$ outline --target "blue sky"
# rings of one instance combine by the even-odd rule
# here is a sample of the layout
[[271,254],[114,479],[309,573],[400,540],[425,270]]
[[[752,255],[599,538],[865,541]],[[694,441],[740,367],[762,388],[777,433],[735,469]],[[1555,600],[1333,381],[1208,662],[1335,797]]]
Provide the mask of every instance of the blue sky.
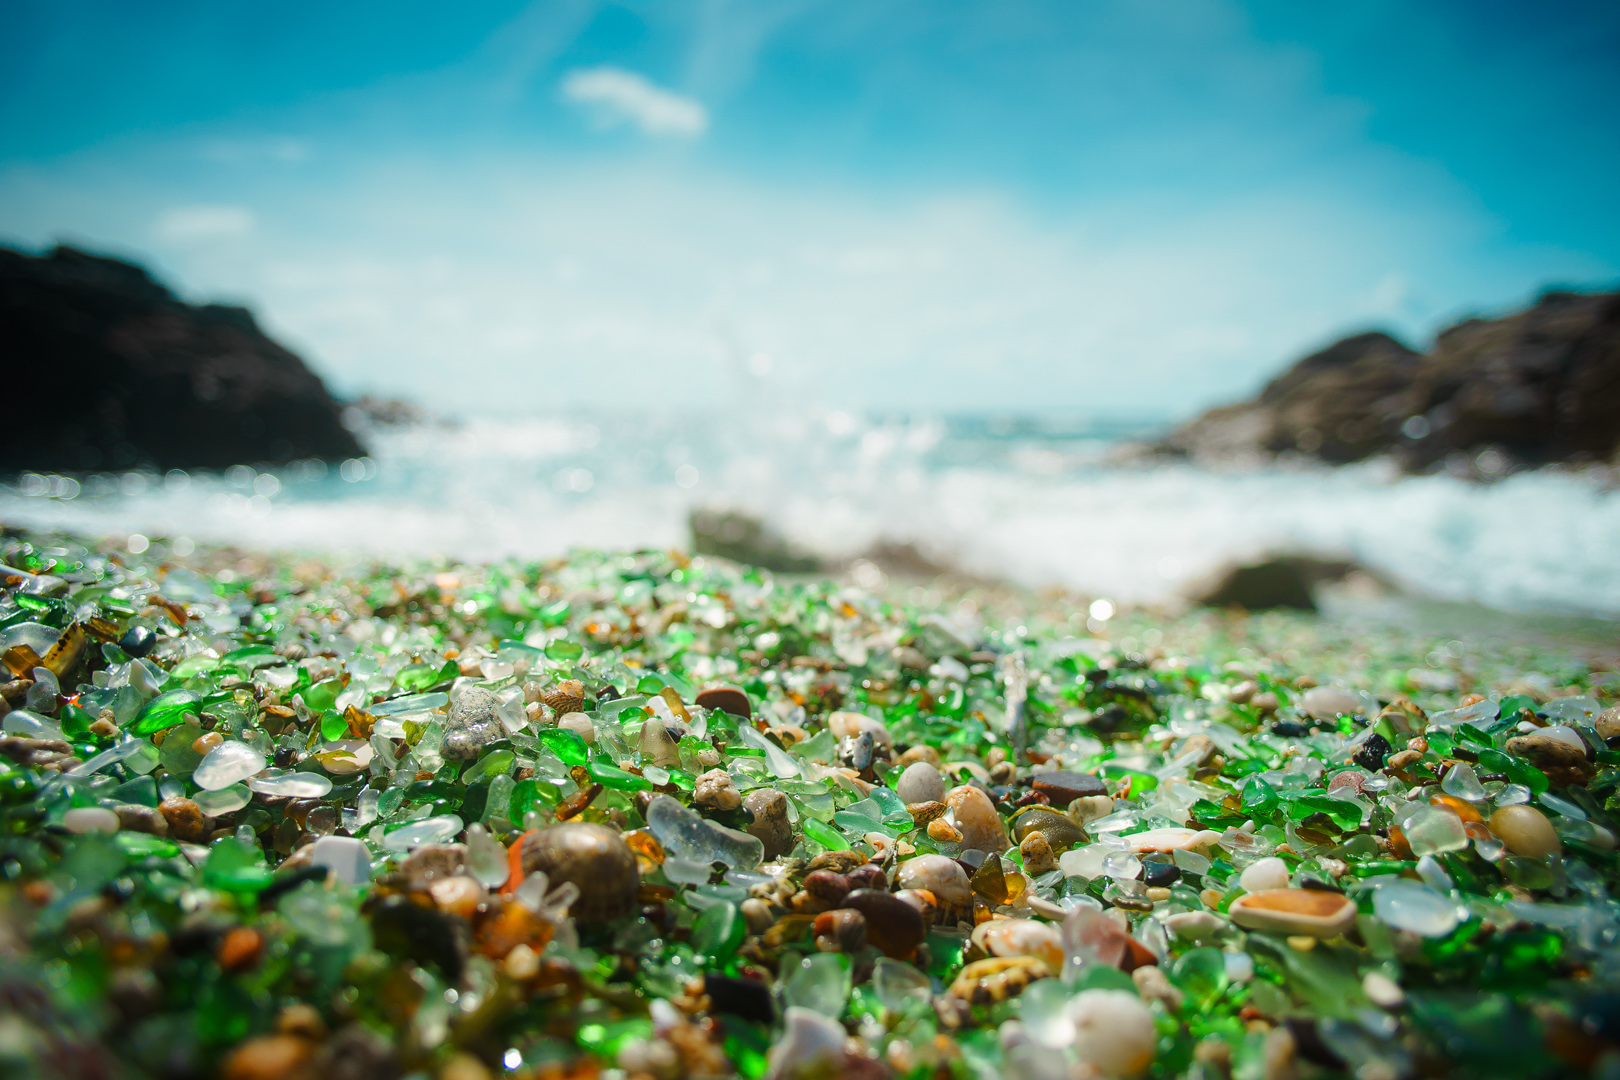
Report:
[[344,391],[398,392],[460,412],[731,401],[751,379],[832,405],[926,410],[999,409],[1175,415],[1247,392],[1301,350],[1363,326],[1388,326],[1418,342],[1458,315],[1519,305],[1549,282],[1608,287],[1620,280],[1620,223],[1611,195],[1620,167],[1620,8],[1599,4],[1178,2],[592,2],[531,4],[14,4],[0,7],[0,238],[35,247],[61,237],[145,260],[187,296],[241,298]]

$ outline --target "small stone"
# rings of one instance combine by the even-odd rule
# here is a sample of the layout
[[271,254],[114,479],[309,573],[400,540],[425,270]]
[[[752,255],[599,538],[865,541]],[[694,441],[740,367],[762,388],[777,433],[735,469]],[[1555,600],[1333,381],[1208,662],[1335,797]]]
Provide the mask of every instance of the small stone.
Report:
[[763,859],[768,860],[777,858],[791,850],[795,841],[792,824],[788,817],[788,800],[784,794],[773,789],[761,788],[750,791],[741,804],[754,818],[747,828],[747,832],[763,843]]
[[1368,972],[1362,979],[1362,989],[1371,1002],[1381,1008],[1392,1010],[1402,1007],[1406,1001],[1406,996],[1400,986],[1386,976],[1377,972]]
[[887,956],[896,959],[904,959],[911,956],[924,938],[925,928],[921,914],[903,900],[886,890],[862,888],[850,892],[843,902],[843,906],[860,912],[865,918],[868,941]]
[[157,808],[166,820],[169,830],[175,838],[188,843],[203,843],[212,830],[213,823],[197,801],[177,796],[163,800]]
[[1244,894],[1232,902],[1228,910],[1231,919],[1239,925],[1251,929],[1323,938],[1335,937],[1354,925],[1357,913],[1356,905],[1341,893],[1308,889],[1284,888]]
[[1172,984],[1161,968],[1156,965],[1145,965],[1135,968],[1131,973],[1131,977],[1137,988],[1138,993],[1144,1001],[1159,1001],[1172,1011],[1180,1009],[1185,997],[1184,993]]
[[1188,911],[1171,914],[1163,920],[1168,929],[1183,939],[1197,941],[1209,938],[1224,925],[1223,920],[1208,911]]
[[915,857],[899,865],[897,884],[903,890],[926,890],[933,893],[940,904],[951,907],[964,907],[971,902],[973,893],[970,879],[959,863],[943,855],[931,854]]
[[917,762],[922,761],[929,763],[937,769],[941,768],[943,763],[938,751],[933,747],[926,744],[921,744],[911,747],[901,754],[896,761],[897,766],[903,769]]
[[736,788],[731,776],[723,769],[717,768],[699,775],[695,782],[693,803],[698,806],[719,812],[727,812],[735,810],[743,804],[742,797]]
[[471,918],[486,897],[486,889],[475,879],[464,874],[438,880],[430,887],[429,894],[440,911],[466,918]]
[[240,972],[254,966],[262,955],[264,948],[264,939],[258,930],[248,927],[236,927],[229,930],[221,941],[215,956],[223,970],[231,972]]
[[354,837],[322,836],[313,841],[310,858],[313,865],[325,867],[347,885],[360,886],[368,882],[371,877],[369,852],[364,843]]
[[988,795],[982,789],[965,784],[948,792],[944,801],[954,813],[957,827],[964,837],[961,842],[964,848],[999,854],[1010,845],[1001,819]]
[[496,694],[477,686],[469,686],[463,689],[452,705],[445,726],[442,753],[447,760],[473,760],[479,757],[485,747],[508,737],[509,733],[499,717],[502,701]]
[[1020,852],[1026,874],[1033,875],[1041,875],[1058,869],[1058,865],[1051,846],[1044,835],[1038,832],[1032,832],[1020,843]]
[[841,740],[858,736],[864,733],[870,734],[876,743],[886,748],[892,747],[892,738],[885,725],[880,721],[861,713],[849,711],[836,711],[828,717],[827,725],[835,739]]
[[1290,881],[1290,875],[1286,864],[1281,858],[1270,856],[1258,860],[1244,869],[1239,879],[1242,887],[1249,893],[1288,888]]
[[1562,737],[1550,728],[1507,739],[1506,752],[1528,759],[1556,785],[1585,784],[1595,775],[1595,768],[1588,759],[1584,743],[1580,742],[1578,734],[1574,735],[1575,743]]
[[213,748],[198,764],[192,774],[191,780],[204,790],[219,790],[246,780],[266,768],[266,758],[243,741],[228,740]]
[[1620,736],[1620,706],[1615,706],[1598,713],[1594,720],[1595,729],[1599,737],[1607,741]]
[[1221,834],[1210,830],[1196,830],[1184,828],[1166,827],[1129,835],[1122,837],[1134,852],[1172,852],[1178,850],[1195,850],[1209,847],[1221,840]]
[[1093,989],[1082,991],[1068,1004],[1067,1013],[1075,1029],[1074,1049],[1081,1062],[1091,1064],[1111,1077],[1131,1077],[1143,1073],[1152,1065],[1156,1051],[1157,1033],[1153,1015],[1137,996],[1127,991]]
[[1341,715],[1352,715],[1359,714],[1363,708],[1362,702],[1356,696],[1341,688],[1332,686],[1318,686],[1307,690],[1300,699],[1301,708],[1315,720],[1332,720]]
[[1002,957],[1032,956],[1042,960],[1055,971],[1060,970],[1064,960],[1064,951],[1061,930],[1053,924],[1026,919],[1007,919],[997,918],[980,924],[973,930],[971,941],[990,955]]
[[1546,816],[1534,807],[1524,804],[1500,807],[1492,814],[1488,822],[1491,832],[1501,839],[1510,852],[1518,856],[1538,859],[1563,852],[1561,840]]
[[1053,852],[1060,853],[1086,841],[1087,833],[1069,817],[1049,807],[1033,806],[1019,813],[1013,822],[1014,837],[1020,842],[1033,835],[1040,835],[1045,839]]
[[78,807],[67,810],[62,819],[62,825],[71,832],[78,834],[85,834],[94,832],[115,833],[121,829],[121,819],[118,813],[102,807]]
[[751,701],[745,691],[733,685],[725,684],[706,688],[698,692],[694,703],[707,710],[719,710],[746,720],[752,717]]
[[140,832],[158,836],[167,836],[170,832],[170,823],[160,809],[138,804],[122,804],[117,809],[117,815],[121,828],[133,832]]
[[1083,827],[1114,812],[1114,800],[1108,794],[1078,798],[1068,805],[1067,811],[1069,818]]
[[944,800],[946,790],[942,776],[935,766],[925,761],[917,761],[904,768],[894,790],[902,802],[907,804],[940,801]]
[[678,746],[679,738],[661,718],[654,717],[649,719],[643,724],[640,735],[639,748],[644,759],[661,768],[680,768],[680,763]]
[[463,844],[448,845],[430,845],[417,848],[399,865],[398,872],[411,890],[425,890],[436,880],[461,873],[465,865],[466,849]]
[[563,715],[557,722],[557,728],[572,731],[577,734],[589,745],[594,744],[596,740],[595,727],[588,715],[582,712],[571,712]]
[[316,1043],[294,1035],[274,1034],[251,1038],[237,1047],[225,1060],[221,1070],[222,1080],[278,1080],[299,1075],[316,1052]]
[[581,923],[603,922],[623,917],[634,910],[640,879],[637,858],[620,833],[607,826],[569,821],[525,836],[521,853],[521,864],[525,874],[544,873],[553,887],[567,881],[578,887],[580,894],[569,913]]
[[1086,773],[1067,771],[1045,771],[1032,773],[1030,777],[1032,789],[1049,797],[1053,806],[1066,808],[1076,799],[1103,796],[1107,793],[1106,784],[1100,778]]

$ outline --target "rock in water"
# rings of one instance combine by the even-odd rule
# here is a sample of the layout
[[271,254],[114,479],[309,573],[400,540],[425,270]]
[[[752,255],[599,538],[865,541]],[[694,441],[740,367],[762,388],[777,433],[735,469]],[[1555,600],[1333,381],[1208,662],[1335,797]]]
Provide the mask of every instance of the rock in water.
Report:
[[1302,453],[1337,465],[1388,453],[1410,472],[1423,472],[1445,463],[1483,479],[1496,479],[1515,464],[1610,459],[1620,446],[1620,293],[1585,295],[1556,291],[1545,293],[1528,310],[1492,320],[1471,318],[1441,333],[1427,355],[1418,354],[1382,332],[1356,335],[1305,358],[1267,385],[1257,399],[1213,409],[1179,427],[1153,448],[1154,452],[1206,461],[1257,460],[1281,453]]
[[8,418],[7,438],[0,443],[0,470],[121,470],[145,464],[160,469],[222,468],[241,463],[280,463],[307,458],[341,459],[359,457],[366,452],[342,422],[341,407],[299,358],[264,335],[247,309],[217,305],[193,306],[180,301],[137,266],[62,246],[39,258],[0,248],[0,348],[13,374],[32,373],[75,392],[38,394]]
[[1291,559],[1277,558],[1255,564],[1231,568],[1218,583],[1194,599],[1200,606],[1217,607],[1238,607],[1247,610],[1259,610],[1281,608],[1315,611],[1316,605],[1309,581]]

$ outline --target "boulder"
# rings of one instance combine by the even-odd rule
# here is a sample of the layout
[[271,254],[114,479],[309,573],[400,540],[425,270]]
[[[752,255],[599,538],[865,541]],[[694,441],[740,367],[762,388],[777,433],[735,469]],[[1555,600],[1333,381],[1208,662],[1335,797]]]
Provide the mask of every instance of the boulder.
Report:
[[1255,399],[1212,409],[1175,429],[1150,449],[1158,454],[1214,462],[1257,460],[1294,452],[1339,465],[1386,453],[1410,473],[1443,467],[1482,479],[1494,479],[1517,467],[1554,463],[1612,461],[1620,451],[1620,293],[1590,294],[1555,291],[1544,293],[1530,309],[1496,319],[1469,319],[1441,333],[1428,353],[1419,354],[1387,334],[1375,331],[1351,336],[1305,358],[1270,382]]
[[40,257],[0,247],[0,348],[16,386],[30,388],[7,412],[7,436],[0,444],[0,471],[45,470],[65,472],[146,468],[216,469],[238,464],[278,464],[303,458],[346,459],[366,453],[343,423],[341,407],[299,357],[265,336],[247,309],[214,304],[192,305],[179,300],[139,266],[61,246]]

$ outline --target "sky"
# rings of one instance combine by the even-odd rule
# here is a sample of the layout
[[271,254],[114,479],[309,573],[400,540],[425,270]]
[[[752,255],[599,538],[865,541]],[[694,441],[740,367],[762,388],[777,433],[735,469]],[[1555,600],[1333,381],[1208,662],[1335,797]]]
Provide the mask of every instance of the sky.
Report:
[[1607,4],[1373,0],[1300,4],[1274,0],[903,0],[855,4],[816,0],[259,3],[12,2],[0,5],[0,241],[36,249],[60,240],[140,260],[186,298],[242,301],[344,394],[400,395],[453,415],[679,408],[706,422],[758,401],[758,387],[831,407],[916,412],[1002,411],[1173,418],[1250,392],[1292,359],[1347,332],[1384,326],[1418,345],[1462,315],[1510,310],[1551,284],[1596,288],[1620,284],[1620,221],[1611,199],[1620,153],[1620,8]]

